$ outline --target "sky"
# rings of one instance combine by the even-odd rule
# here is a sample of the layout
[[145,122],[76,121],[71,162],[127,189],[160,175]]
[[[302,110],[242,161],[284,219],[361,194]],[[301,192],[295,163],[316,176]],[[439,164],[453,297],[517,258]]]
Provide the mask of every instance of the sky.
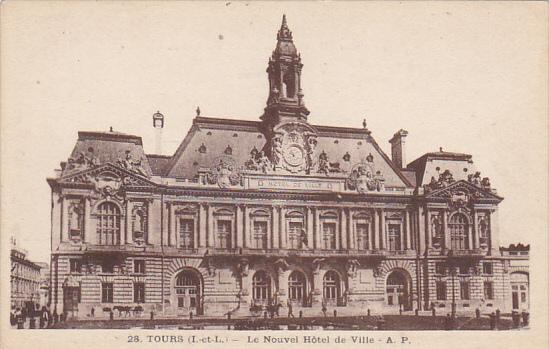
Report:
[[50,230],[50,189],[46,181],[62,161],[66,161],[76,141],[78,131],[118,131],[142,136],[146,152],[154,152],[152,114],[158,110],[166,116],[162,152],[171,156],[189,129],[198,105],[203,115],[257,121],[264,108],[268,90],[266,69],[269,56],[274,48],[282,16],[285,12],[303,63],[302,85],[311,123],[360,128],[365,117],[372,134],[386,153],[390,154],[389,138],[401,127],[409,132],[406,147],[408,163],[427,152],[440,149],[472,154],[476,166],[505,199],[500,206],[500,244],[541,242],[547,244],[547,50],[546,11],[535,11],[536,3],[521,4],[512,2],[346,3],[316,2],[299,3],[193,2],[13,2],[3,5],[1,41],[1,158],[2,239],[5,249],[10,235],[16,236],[21,247],[27,249],[31,260],[49,262]]

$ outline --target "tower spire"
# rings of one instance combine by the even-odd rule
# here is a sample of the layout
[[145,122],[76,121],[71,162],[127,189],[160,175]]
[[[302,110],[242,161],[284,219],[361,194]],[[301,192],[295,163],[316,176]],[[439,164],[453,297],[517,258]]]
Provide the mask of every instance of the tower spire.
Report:
[[267,70],[269,82],[269,95],[266,108],[262,119],[269,122],[272,125],[289,119],[302,121],[306,121],[309,112],[304,104],[303,97],[304,95],[301,88],[301,70],[303,65],[300,57],[294,44],[292,34],[288,26],[285,13],[282,18],[282,22],[277,34],[277,43],[275,48],[269,61]]

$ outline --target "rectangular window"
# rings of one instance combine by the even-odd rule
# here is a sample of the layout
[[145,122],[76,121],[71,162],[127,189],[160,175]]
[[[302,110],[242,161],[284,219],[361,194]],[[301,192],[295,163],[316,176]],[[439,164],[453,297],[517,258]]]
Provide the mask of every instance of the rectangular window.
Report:
[[470,298],[470,291],[469,282],[467,281],[461,281],[460,284],[460,296],[462,300],[469,300]]
[[484,296],[486,300],[492,300],[494,299],[493,288],[493,282],[489,281],[485,281],[484,284]]
[[303,223],[294,221],[293,222],[289,222],[288,240],[289,248],[292,249],[301,249],[303,245],[302,243],[302,239]]
[[113,273],[114,271],[114,264],[113,262],[109,260],[106,260],[102,262],[102,272],[105,273]]
[[139,274],[145,274],[145,261],[143,260],[134,260],[134,273]]
[[357,223],[356,225],[357,241],[358,249],[361,250],[369,250],[370,248],[369,224],[365,223]]
[[463,275],[467,275],[469,272],[469,267],[467,266],[460,266],[459,269],[459,274]]
[[179,229],[179,247],[184,248],[194,248],[194,219],[181,219]]
[[336,247],[336,223],[330,223],[326,222],[322,224],[323,230],[323,248],[326,249],[335,249]]
[[217,225],[217,248],[228,249],[232,248],[231,247],[232,225],[232,221],[228,220],[218,220]]
[[388,240],[389,238],[388,244],[389,250],[394,251],[402,250],[401,249],[402,245],[401,238],[401,225],[399,224],[388,224]]
[[101,293],[102,295],[102,302],[105,303],[113,303],[113,283],[102,283]]
[[485,262],[484,264],[483,262],[483,274],[490,275],[494,274],[493,273],[493,265],[494,264]]
[[446,273],[446,267],[445,263],[441,262],[439,262],[435,264],[435,270],[436,274],[441,275],[445,275]]
[[253,226],[253,237],[252,235],[253,240],[252,243],[254,248],[261,249],[267,249],[267,233],[268,225],[266,221],[254,221]]
[[437,300],[446,300],[446,282],[442,281],[437,281],[436,284],[436,294]]
[[81,273],[82,271],[82,261],[79,259],[70,259],[70,273]]
[[134,303],[145,303],[145,284],[141,282],[137,282],[139,283],[134,283]]

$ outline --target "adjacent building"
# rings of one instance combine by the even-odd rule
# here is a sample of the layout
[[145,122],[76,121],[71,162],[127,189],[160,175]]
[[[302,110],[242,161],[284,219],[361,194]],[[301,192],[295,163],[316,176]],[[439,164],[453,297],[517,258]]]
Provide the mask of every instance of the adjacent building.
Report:
[[39,288],[40,280],[40,266],[27,259],[28,252],[18,246],[15,239],[11,237],[11,268],[10,277],[11,299],[11,307],[14,308],[18,307],[21,308],[34,309],[36,305],[40,302]]
[[[116,132],[79,132],[75,147],[54,178],[47,178],[51,188],[52,222],[51,296],[54,309],[84,316],[94,310],[119,306],[141,307],[171,316],[245,314],[275,301],[285,307],[292,303],[294,313],[319,314],[323,304],[341,314],[420,309],[440,308],[445,312],[456,311],[511,309],[515,282],[511,265],[516,258],[499,249],[498,206],[503,199],[480,173],[470,155],[439,150],[407,163],[405,147],[407,132],[399,129],[391,139],[391,158],[384,153],[364,121],[361,128],[316,125],[306,106],[301,82],[302,62],[284,17],[267,70],[269,94],[264,112],[256,121],[203,117],[198,110],[188,133],[173,156],[146,154],[140,137]],[[165,116],[156,112],[152,121],[160,136]]]

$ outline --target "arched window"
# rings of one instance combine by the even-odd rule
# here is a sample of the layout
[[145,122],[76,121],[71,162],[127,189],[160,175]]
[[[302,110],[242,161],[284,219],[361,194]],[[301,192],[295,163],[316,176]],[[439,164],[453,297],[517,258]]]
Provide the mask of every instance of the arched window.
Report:
[[305,277],[302,272],[297,271],[293,271],[289,276],[288,285],[288,291],[289,299],[293,301],[300,301],[304,300],[305,296],[306,286],[306,281]]
[[120,245],[120,211],[117,205],[111,202],[104,202],[98,206],[96,215],[97,221],[97,240],[100,245]]
[[334,271],[327,271],[324,277],[323,284],[323,291],[324,299],[329,302],[334,302],[338,300],[341,296],[341,287],[340,278],[338,274]]
[[259,271],[254,274],[252,282],[252,296],[254,301],[262,303],[263,302],[267,302],[271,297],[271,280],[267,273],[263,271]]
[[451,241],[450,242],[451,249],[456,250],[463,250],[469,248],[469,226],[468,221],[466,216],[460,213],[455,213],[450,219],[448,225],[450,236]]

